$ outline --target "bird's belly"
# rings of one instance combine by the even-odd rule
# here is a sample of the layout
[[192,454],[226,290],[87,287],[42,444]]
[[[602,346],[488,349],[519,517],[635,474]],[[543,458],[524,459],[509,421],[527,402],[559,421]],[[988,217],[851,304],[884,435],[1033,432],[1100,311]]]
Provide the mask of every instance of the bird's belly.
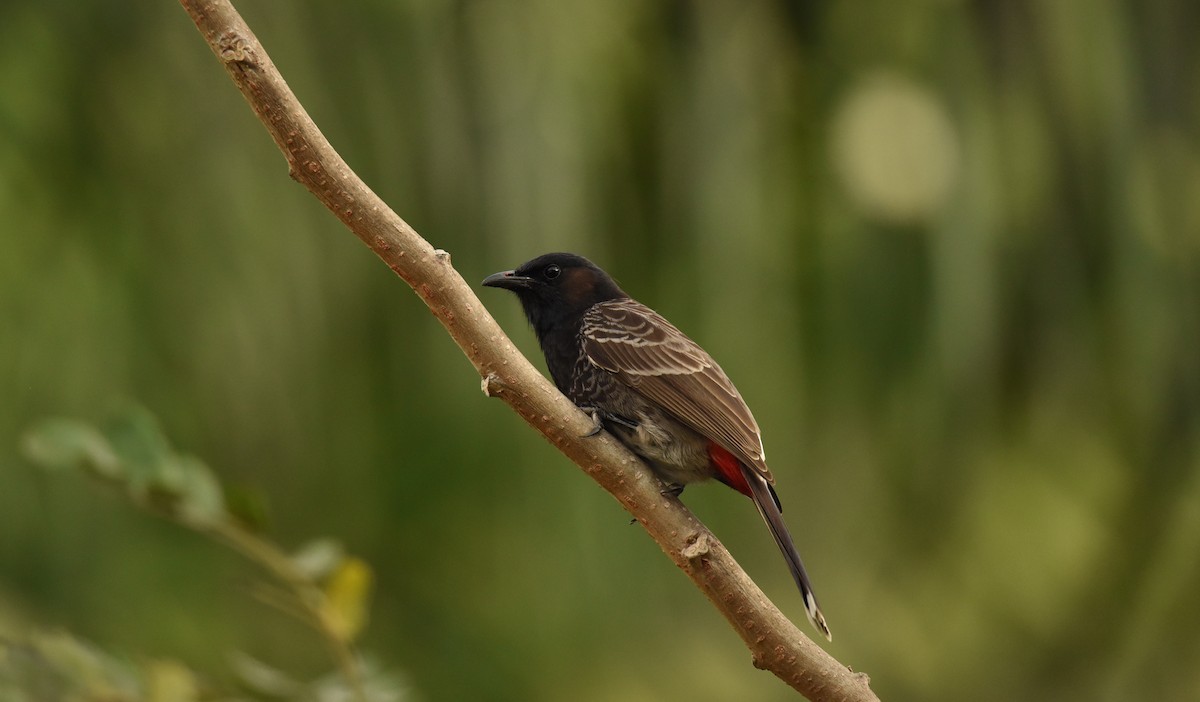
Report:
[[570,381],[559,385],[575,404],[589,410],[597,410],[620,419],[604,422],[605,428],[645,461],[659,477],[667,482],[682,485],[710,478],[716,474],[708,453],[709,440],[672,417],[656,404],[649,401],[618,381],[612,374],[597,369],[588,362],[585,355],[580,354],[581,361],[570,376]]
[[714,473],[708,453],[709,440],[658,410],[651,408],[636,412],[631,418],[638,423],[634,429],[619,425],[615,429],[614,434],[635,453],[644,459],[659,476],[668,482],[683,485],[712,477]]

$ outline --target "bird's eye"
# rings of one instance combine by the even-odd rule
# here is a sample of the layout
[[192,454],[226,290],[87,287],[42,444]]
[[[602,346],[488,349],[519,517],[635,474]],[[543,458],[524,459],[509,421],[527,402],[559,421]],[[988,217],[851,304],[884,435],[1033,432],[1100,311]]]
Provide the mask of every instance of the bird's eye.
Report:
[[552,280],[556,278],[561,274],[561,270],[559,266],[553,264],[546,267],[544,271],[544,277],[548,280]]

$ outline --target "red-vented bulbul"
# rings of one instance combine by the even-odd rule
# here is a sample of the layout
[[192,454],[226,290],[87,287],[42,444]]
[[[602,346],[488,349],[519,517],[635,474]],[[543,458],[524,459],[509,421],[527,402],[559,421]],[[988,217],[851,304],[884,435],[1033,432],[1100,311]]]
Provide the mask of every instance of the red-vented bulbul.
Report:
[[536,258],[514,270],[497,273],[485,278],[482,285],[507,289],[516,293],[543,350],[551,377],[560,391],[597,420],[597,432],[602,425],[648,464],[669,485],[668,492],[678,495],[687,483],[714,478],[752,498],[776,541],[802,594],[808,618],[829,640],[831,635],[782,514],[771,473],[766,464],[758,425],[731,381],[708,353],[653,310],[629,297],[606,272],[579,255],[553,252]]

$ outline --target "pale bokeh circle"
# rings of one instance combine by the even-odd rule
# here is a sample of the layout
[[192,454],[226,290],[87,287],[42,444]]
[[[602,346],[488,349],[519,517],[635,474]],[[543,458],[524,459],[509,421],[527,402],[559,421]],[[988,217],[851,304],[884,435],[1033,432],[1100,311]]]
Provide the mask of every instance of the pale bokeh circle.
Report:
[[910,80],[891,73],[877,73],[863,77],[835,110],[832,126],[831,156],[835,170],[856,202],[873,216],[890,221],[908,223],[926,220],[943,206],[950,194],[959,172],[959,145],[954,126],[941,101],[930,91]]

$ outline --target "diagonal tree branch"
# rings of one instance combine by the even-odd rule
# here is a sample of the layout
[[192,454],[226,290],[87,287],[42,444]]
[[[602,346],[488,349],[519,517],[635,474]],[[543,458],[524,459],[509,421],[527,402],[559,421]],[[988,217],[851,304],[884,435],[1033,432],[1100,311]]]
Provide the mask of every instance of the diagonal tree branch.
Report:
[[521,355],[451,264],[448,253],[433,248],[366,186],[328,143],[284,81],[260,43],[228,0],[179,0],[287,159],[291,177],[306,187],[358,237],[415,290],[480,373],[484,393],[503,400],[612,495],[637,519],[662,549],[714,604],[751,650],[754,666],[770,671],[813,701],[876,700],[865,675],[853,673],[805,636],[767,598],[719,542],[678,500],[660,494],[660,484],[631,453],[605,433],[585,439],[593,421],[566,399]]

